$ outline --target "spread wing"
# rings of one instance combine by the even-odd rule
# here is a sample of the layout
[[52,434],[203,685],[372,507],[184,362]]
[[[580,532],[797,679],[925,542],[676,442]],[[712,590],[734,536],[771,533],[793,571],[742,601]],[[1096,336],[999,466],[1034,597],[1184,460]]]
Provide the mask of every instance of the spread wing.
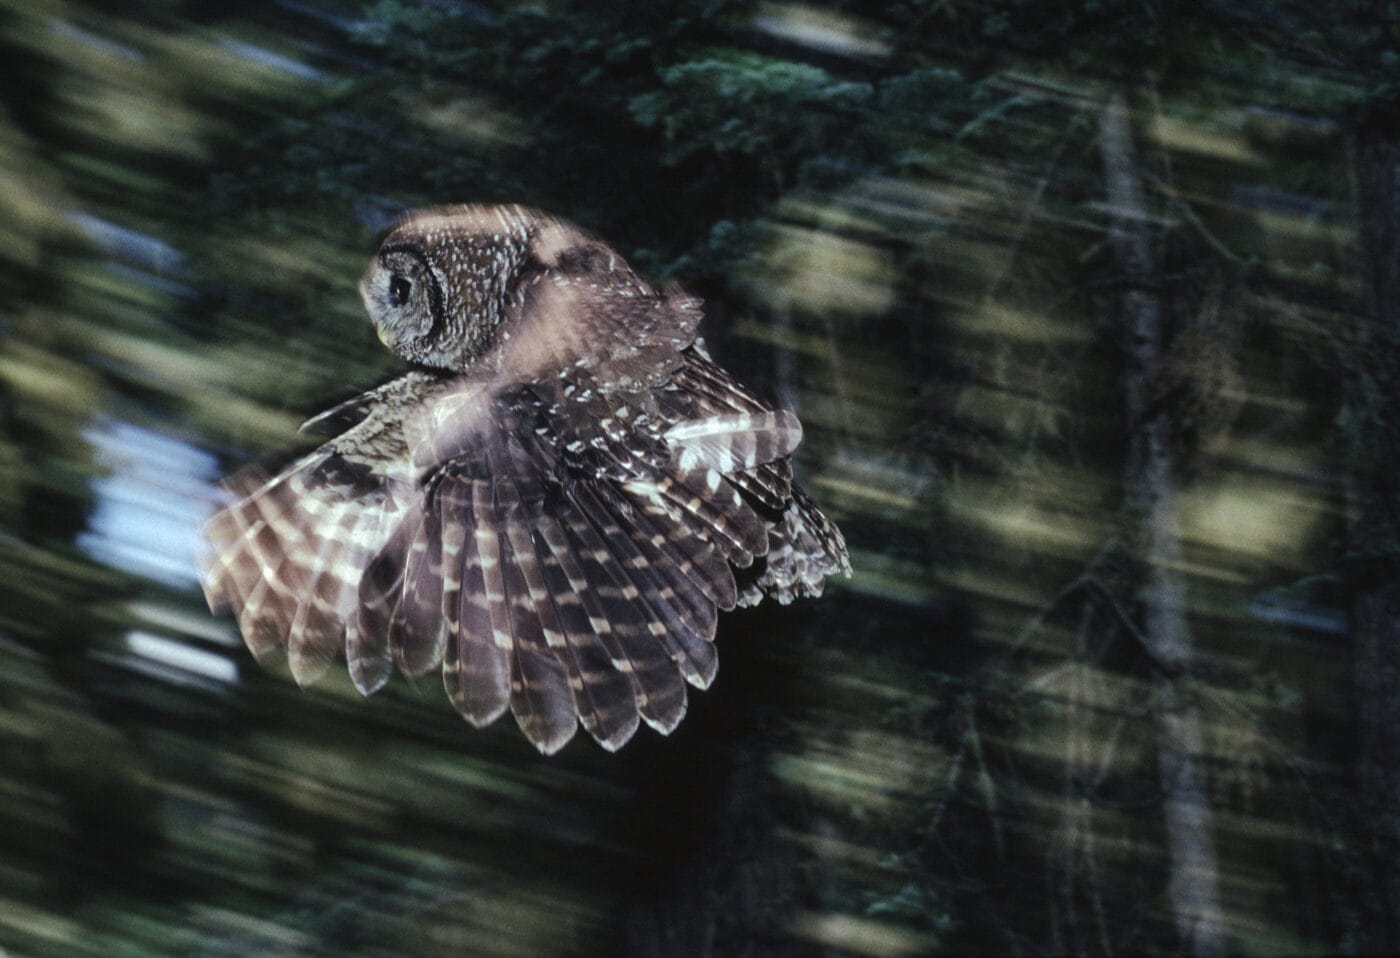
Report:
[[[668,383],[658,388],[615,389],[582,369],[498,394],[486,409],[471,408],[472,426],[445,432],[469,437],[458,450],[445,450],[430,470],[421,495],[361,581],[359,634],[385,633],[401,670],[417,675],[441,663],[448,695],[464,717],[480,727],[510,710],[528,738],[547,754],[563,746],[581,724],[605,749],[618,749],[643,721],[665,734],[685,715],[687,683],[704,688],[718,668],[713,642],[717,612],[767,592],[783,596],[818,589],[824,576],[845,567],[845,550],[838,533],[792,485],[787,459],[802,435],[795,416],[765,406],[692,348]],[[814,544],[792,530],[814,515],[828,538]]]
[[234,500],[205,527],[214,552],[203,579],[210,605],[232,607],[249,646],[261,661],[284,651],[297,682],[313,681],[343,649],[355,685],[367,695],[382,686],[395,666],[413,676],[441,666],[448,695],[468,721],[483,726],[510,709],[528,738],[547,754],[563,746],[581,725],[605,748],[618,749],[643,721],[666,734],[684,717],[688,684],[706,688],[717,673],[713,641],[718,611],[761,599],[819,593],[826,576],[848,569],[840,533],[793,484],[789,458],[802,436],[795,416],[772,408],[712,363],[694,336],[699,304],[675,291],[654,292],[604,253],[565,255],[519,286],[498,350],[459,376],[417,370],[314,418],[307,427],[340,434],[274,477],[248,472],[233,481]]
[[299,684],[316,680],[342,651],[356,686],[367,695],[384,685],[393,667],[417,676],[441,665],[448,696],[461,714],[478,727],[510,710],[528,738],[547,754],[563,746],[581,724],[604,748],[618,749],[643,721],[666,734],[686,713],[686,684],[707,688],[717,671],[714,637],[717,612],[761,599],[819,592],[825,577],[848,568],[839,532],[793,484],[788,460],[802,433],[795,416],[767,406],[692,347],[684,352],[668,382],[620,389],[583,368],[491,394],[430,373],[413,372],[333,411],[354,425],[273,478],[250,470],[229,483],[235,498],[205,526],[213,551],[203,582],[211,607],[231,606],[250,649],[264,663],[284,652]]
[[[678,406],[670,436],[688,446],[700,445],[695,452],[741,494],[742,498],[769,521],[766,550],[755,554],[757,562],[740,572],[739,606],[753,605],[767,595],[786,605],[799,595],[820,596],[827,576],[850,573],[846,544],[838,529],[793,480],[789,454],[801,439],[800,425],[790,413],[775,413],[767,404],[710,360],[701,342],[688,352],[670,387]],[[793,432],[784,453],[764,444],[769,417],[780,417]]]
[[259,468],[247,468],[224,483],[231,500],[205,524],[204,535],[209,547],[201,580],[211,609],[231,608],[252,653],[266,665],[285,652],[293,676],[303,685],[318,679],[344,649],[355,684],[366,694],[378,689],[388,677],[390,657],[382,639],[356,630],[359,588],[362,571],[390,538],[416,494],[402,420],[439,386],[438,377],[415,370],[309,421],[306,428],[322,428],[332,415],[351,428],[272,477]]

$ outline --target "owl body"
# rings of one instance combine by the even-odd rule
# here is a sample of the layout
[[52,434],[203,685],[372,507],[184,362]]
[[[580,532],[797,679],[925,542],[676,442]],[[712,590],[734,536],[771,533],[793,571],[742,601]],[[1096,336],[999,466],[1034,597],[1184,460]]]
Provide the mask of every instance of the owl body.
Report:
[[356,686],[367,695],[385,684],[394,667],[414,676],[439,667],[457,711],[478,727],[511,710],[527,737],[546,754],[563,746],[581,724],[605,749],[619,748],[642,722],[669,733],[685,714],[687,684],[707,688],[717,671],[713,638],[718,611],[761,600],[820,593],[825,577],[849,568],[841,533],[793,483],[789,457],[802,437],[796,417],[771,407],[713,363],[696,337],[700,303],[677,290],[651,288],[604,244],[560,220],[518,207],[443,207],[410,215],[383,240],[359,288],[382,341],[412,365],[405,374],[306,423],[332,438],[273,478],[246,473],[229,482],[234,498],[205,528],[212,550],[203,582],[211,607],[231,606],[254,656],[266,662],[284,653],[298,682],[312,682],[343,653]]

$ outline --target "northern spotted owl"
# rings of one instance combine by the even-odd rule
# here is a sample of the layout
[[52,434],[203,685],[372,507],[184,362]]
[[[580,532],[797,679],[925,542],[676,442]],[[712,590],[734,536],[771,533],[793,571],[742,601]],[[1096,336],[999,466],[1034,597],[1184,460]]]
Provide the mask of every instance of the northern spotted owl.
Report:
[[611,248],[569,223],[520,207],[452,206],[412,212],[386,235],[359,286],[379,338],[410,367],[397,378],[309,420],[303,428],[334,437],[275,476],[245,472],[227,483],[234,497],[205,527],[210,549],[203,580],[210,608],[231,607],[254,657],[265,663],[284,653],[297,683],[313,682],[343,652],[355,686],[367,696],[385,684],[394,666],[413,677],[440,666],[450,701],[471,724],[483,727],[510,709],[527,738],[546,754],[563,747],[580,725],[607,750],[620,748],[643,721],[665,734],[674,729],[686,710],[686,682],[705,689],[717,674],[714,636],[718,609],[820,593],[826,576],[850,570],[840,532],[793,482],[789,458],[802,437],[796,416],[770,406],[712,362],[696,333],[700,303],[676,289],[648,286]]

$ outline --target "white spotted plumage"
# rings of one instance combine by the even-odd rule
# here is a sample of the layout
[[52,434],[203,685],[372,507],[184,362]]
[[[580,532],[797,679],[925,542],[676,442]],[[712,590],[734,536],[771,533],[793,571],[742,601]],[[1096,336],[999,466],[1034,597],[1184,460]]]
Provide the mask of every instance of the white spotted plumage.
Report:
[[367,695],[383,685],[394,666],[412,675],[440,666],[450,701],[472,725],[487,725],[509,709],[529,740],[547,754],[565,745],[580,725],[607,750],[622,746],[642,722],[667,734],[686,711],[686,684],[707,688],[717,671],[713,639],[718,611],[772,596],[783,602],[820,591],[826,577],[849,569],[841,534],[793,483],[789,458],[802,436],[796,416],[771,407],[713,363],[695,335],[700,304],[678,290],[651,288],[604,244],[567,223],[523,208],[464,206],[414,212],[386,236],[361,283],[362,296],[384,343],[414,366],[408,372],[307,422],[334,437],[273,478],[247,473],[229,482],[235,497],[205,528],[213,552],[203,580],[211,607],[230,606],[260,662],[283,650],[299,683],[316,679],[336,653],[344,653],[356,686]]

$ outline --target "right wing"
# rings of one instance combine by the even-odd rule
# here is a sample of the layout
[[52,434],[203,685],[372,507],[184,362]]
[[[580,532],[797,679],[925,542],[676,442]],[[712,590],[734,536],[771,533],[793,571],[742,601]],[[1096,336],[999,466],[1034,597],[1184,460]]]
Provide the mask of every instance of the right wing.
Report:
[[[718,669],[713,642],[717,613],[743,599],[734,569],[755,569],[745,590],[791,596],[845,566],[839,534],[791,484],[787,459],[802,435],[795,417],[762,404],[701,356],[687,352],[682,369],[663,388],[631,390],[610,388],[585,370],[527,384],[463,409],[471,424],[440,423],[422,493],[361,580],[359,634],[384,636],[402,672],[421,675],[441,662],[448,696],[467,721],[482,727],[510,709],[525,735],[547,754],[561,748],[581,724],[605,749],[618,749],[643,721],[665,734],[675,728],[686,711],[686,684],[707,688]],[[812,547],[803,520],[816,515],[831,538]],[[759,569],[776,544],[783,554]]]

